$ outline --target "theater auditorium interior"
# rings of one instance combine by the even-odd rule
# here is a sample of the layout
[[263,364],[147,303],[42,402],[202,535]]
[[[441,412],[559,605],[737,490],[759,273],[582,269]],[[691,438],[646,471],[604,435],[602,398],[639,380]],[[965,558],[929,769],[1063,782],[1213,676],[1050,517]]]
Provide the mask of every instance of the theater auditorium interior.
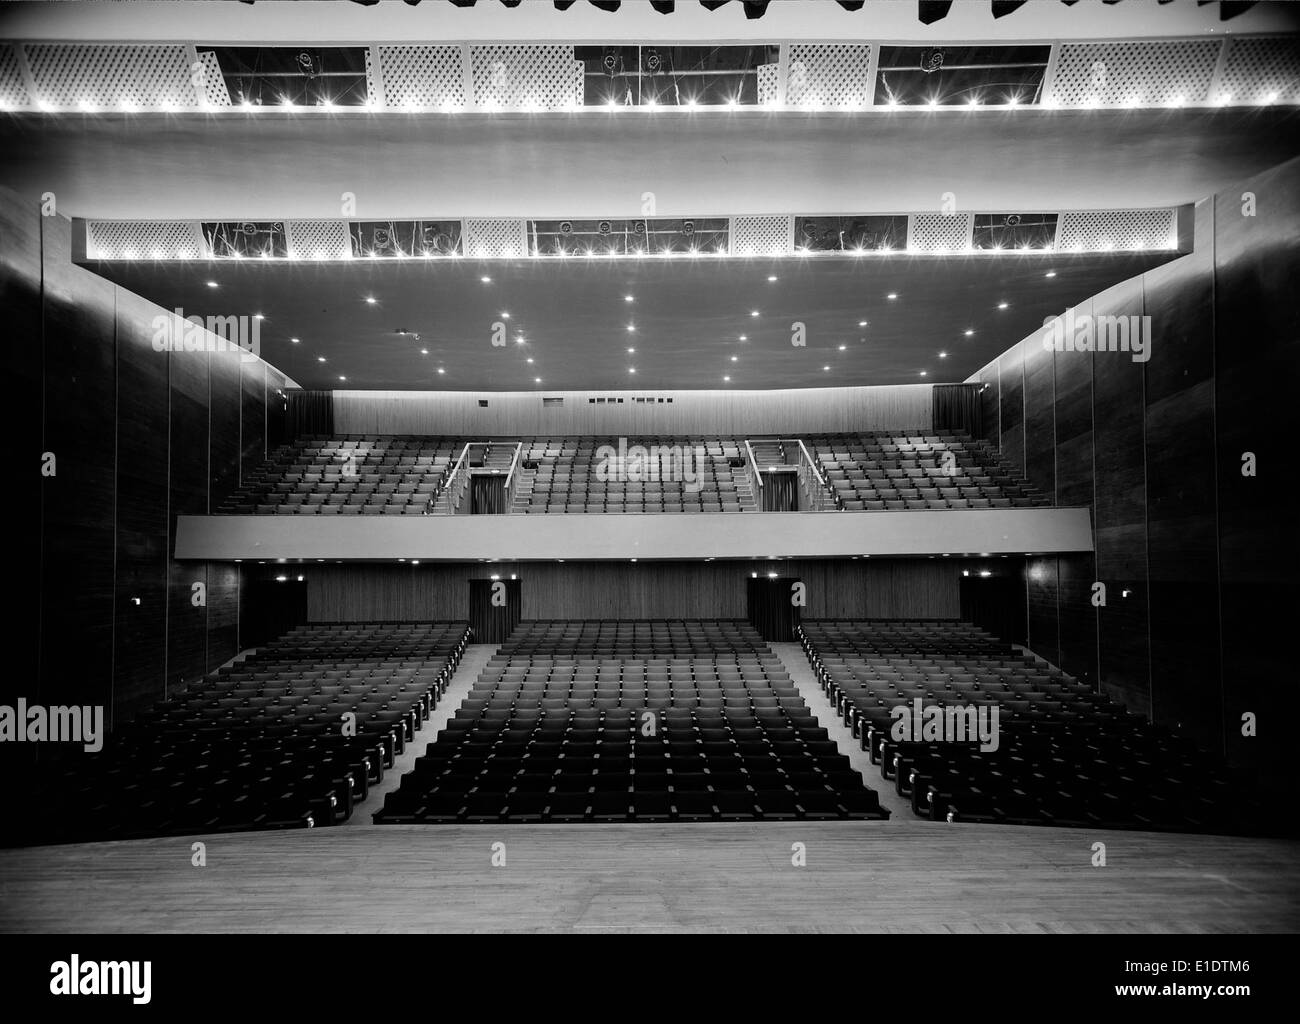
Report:
[[0,852],[0,930],[11,933],[408,931],[449,932],[1269,933],[1300,929],[1300,845],[1287,687],[1296,685],[1295,407],[1300,384],[1300,8],[1284,3],[1117,2],[254,2],[5,3],[0,10],[0,301],[6,329],[11,579],[0,737],[8,803]]

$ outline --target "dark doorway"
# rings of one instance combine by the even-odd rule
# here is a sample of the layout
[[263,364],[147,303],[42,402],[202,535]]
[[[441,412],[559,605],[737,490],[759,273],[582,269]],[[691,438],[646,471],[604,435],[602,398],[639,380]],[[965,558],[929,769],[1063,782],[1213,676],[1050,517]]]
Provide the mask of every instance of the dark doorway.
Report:
[[503,643],[521,620],[521,580],[470,579],[469,620],[472,631],[471,643]]
[[799,510],[798,487],[798,473],[796,468],[786,469],[769,469],[763,472],[762,501],[764,511],[792,512]]
[[495,472],[481,473],[470,472],[470,514],[504,514],[507,510],[505,506],[505,477]]
[[748,582],[748,619],[766,642],[794,642],[794,627],[799,623],[801,607],[795,604],[796,594],[802,591],[801,580],[793,577],[751,577]]
[[959,598],[961,619],[989,632],[1005,642],[1024,645],[1028,643],[1025,582],[1017,576],[1000,574],[981,577],[977,568],[960,579]]
[[307,583],[292,572],[282,572],[275,575],[264,575],[245,580],[241,599],[239,619],[239,647],[246,648],[259,646],[308,621]]

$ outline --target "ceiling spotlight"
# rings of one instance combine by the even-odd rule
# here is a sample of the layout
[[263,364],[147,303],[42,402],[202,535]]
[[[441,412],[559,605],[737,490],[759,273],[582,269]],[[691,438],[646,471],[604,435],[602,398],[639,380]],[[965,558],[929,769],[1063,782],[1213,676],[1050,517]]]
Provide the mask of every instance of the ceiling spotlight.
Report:
[[541,382],[541,378],[539,377],[534,378],[535,382],[536,383],[540,384]]
[[500,315],[502,319],[506,320],[510,319],[510,312],[503,311]]
[[522,335],[518,335],[516,338],[516,344],[521,345],[525,344],[527,339]]
[[299,344],[301,340],[297,337],[291,337],[290,341],[293,344]]
[[823,371],[828,372],[829,372],[830,368],[830,366],[826,365],[827,366],[823,366]]
[[491,283],[491,277],[486,275],[482,275],[480,279],[482,283]]
[[947,354],[946,351],[943,351],[938,354],[938,358],[942,359],[947,358]]
[[429,350],[426,348],[422,348],[420,351],[421,355],[427,356],[429,354]]
[[636,350],[634,347],[630,347],[626,350],[628,354],[634,354]]
[[1008,308],[1009,304],[1005,301],[999,303],[997,308],[1000,310],[1004,310]]
[[219,286],[218,282],[210,280],[206,282],[207,287],[212,288],[218,288]]
[[628,371],[631,375],[636,373],[636,368],[634,367],[630,367]]
[[445,368],[441,367],[437,368],[437,373],[441,375],[446,373]]
[[837,347],[839,351],[845,351],[847,347],[845,344],[841,344]]
[[636,329],[634,324],[628,324],[626,328],[628,332],[635,332]]
[[254,314],[254,319],[260,321],[265,319],[264,315],[260,313],[256,313],[258,314]]
[[776,282],[779,278],[775,275],[769,275],[767,278],[768,282]]
[[759,316],[760,314],[758,310],[751,310],[750,316],[755,318]]
[[624,296],[624,302],[630,303],[634,301],[634,296],[630,294]]
[[734,362],[738,361],[738,356],[734,355],[733,354],[730,358],[731,361]]
[[887,295],[887,299],[892,300],[896,300],[898,296],[897,293],[892,292]]
[[972,329],[966,329],[963,334],[968,337],[973,335],[976,332]]
[[723,377],[723,381],[726,382],[730,382],[731,379],[730,376],[724,375]]
[[1046,278],[1053,278],[1056,276],[1056,272],[1054,271],[1048,271],[1045,275]]
[[865,327],[868,325],[868,321],[864,320],[860,320],[857,325],[860,327]]
[[320,356],[317,357],[319,363],[325,363],[326,361],[326,357]]
[[377,303],[377,299],[372,296],[367,296],[365,300],[367,304],[371,304],[372,305]]
[[921,371],[920,371],[919,375],[923,377],[927,376],[927,371],[923,370]]
[[344,375],[340,375],[338,379],[341,381],[346,381],[347,377]]
[[533,364],[534,363],[534,359],[532,357],[528,357],[525,361],[529,364]]
[[748,340],[746,334],[740,334],[738,340],[741,342],[745,342]]

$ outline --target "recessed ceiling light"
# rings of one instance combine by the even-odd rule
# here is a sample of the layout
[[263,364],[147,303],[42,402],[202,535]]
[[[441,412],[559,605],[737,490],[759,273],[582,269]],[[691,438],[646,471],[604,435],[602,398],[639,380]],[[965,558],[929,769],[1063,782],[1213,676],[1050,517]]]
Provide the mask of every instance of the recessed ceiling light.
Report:
[[506,320],[510,319],[510,313],[507,311],[503,311],[500,315],[502,319]]
[[838,346],[838,350],[841,351],[845,351],[847,347],[845,344],[842,344]]
[[758,310],[752,310],[750,314],[751,317],[757,317],[760,315]]
[[491,283],[491,277],[486,275],[482,275],[480,279],[482,283]]
[[726,382],[730,382],[731,379],[730,376],[724,375],[723,377],[723,381]]
[[636,373],[636,368],[634,367],[630,367],[628,371],[631,375]]
[[326,357],[320,356],[318,356],[318,362],[322,363],[326,362]]
[[968,337],[973,335],[975,333],[973,329],[966,329],[963,334]]
[[219,287],[218,282],[210,280],[206,282],[207,287],[211,288],[215,288]]
[[298,344],[300,343],[300,339],[296,337],[293,337],[289,340],[294,344]]
[[630,303],[634,301],[634,296],[630,294],[624,296],[624,302]]
[[528,357],[526,361],[529,365],[534,363],[534,359],[532,357]]
[[445,368],[441,367],[437,368],[437,373],[441,375],[441,374],[445,374]]
[[1048,271],[1045,275],[1046,278],[1053,278],[1056,276],[1056,272],[1054,271]]
[[743,334],[742,334],[740,335],[739,336],[739,341],[744,342],[748,341],[747,340],[747,335]]
[[424,348],[420,350],[421,354],[427,356],[429,353],[427,348]]
[[254,319],[260,321],[265,319],[264,315],[260,313],[256,313],[258,314],[254,314]]
[[634,354],[636,350],[634,347],[629,347],[627,350],[628,354]]
[[1004,301],[999,303],[997,308],[1000,310],[1006,310],[1010,304]]
[[367,296],[365,300],[367,304],[376,304],[377,300],[374,296]]
[[525,336],[519,335],[516,339],[516,344],[522,345],[526,343]]
[[868,321],[864,320],[860,320],[858,323],[858,327],[864,327],[868,325]]
[[534,382],[539,384],[541,383],[541,379],[540,377],[536,377]]
[[775,275],[769,275],[767,278],[768,282],[776,282],[779,278]]
[[887,294],[887,299],[892,300],[896,300],[898,296],[897,293],[892,292]]
[[634,324],[627,324],[627,332],[635,332],[636,328]]
[[827,366],[823,366],[823,371],[825,372],[829,372],[830,368],[830,366],[826,365]]
[[738,361],[738,356],[734,355],[733,354],[730,358],[731,361],[734,362]]
[[344,375],[340,375],[338,379],[341,381],[346,381],[347,377]]
[[944,352],[942,352],[938,353],[938,357],[941,359],[947,358],[947,354],[945,350]]
[[923,370],[921,370],[919,375],[923,377],[927,375],[927,371]]

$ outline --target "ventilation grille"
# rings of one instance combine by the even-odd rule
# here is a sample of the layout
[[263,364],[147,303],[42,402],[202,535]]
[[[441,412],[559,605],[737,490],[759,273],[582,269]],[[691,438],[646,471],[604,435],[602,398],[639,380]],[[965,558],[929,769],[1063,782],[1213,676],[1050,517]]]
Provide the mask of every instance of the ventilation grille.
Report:
[[1219,97],[1226,97],[1233,103],[1262,103],[1275,101],[1289,103],[1300,103],[1300,38],[1293,37],[1275,38],[1231,38],[1218,90]]
[[787,105],[820,108],[858,108],[870,102],[870,84],[869,80],[871,49],[870,45],[821,45],[795,44],[790,47],[787,86]]
[[384,46],[379,48],[379,60],[382,77],[384,102],[391,108],[462,109],[466,101],[461,47],[457,46]]
[[466,256],[477,258],[517,258],[526,255],[524,221],[507,219],[466,219],[464,227],[464,252]]
[[574,60],[572,45],[537,45],[515,46],[491,45],[471,47],[471,64],[475,105],[481,109],[560,110],[583,105],[583,64]]
[[182,46],[91,45],[38,44],[25,47],[37,101],[55,108],[72,109],[83,106],[101,109],[129,106],[139,109],[195,109],[198,101],[192,84],[187,48]]
[[730,218],[730,251],[733,255],[750,256],[783,255],[790,251],[790,217],[783,215],[766,216],[741,216]]
[[88,221],[87,226],[87,258],[108,260],[125,259],[196,259],[203,255],[199,240],[199,234],[194,223],[181,221],[143,222],[108,221]]
[[29,101],[14,48],[6,45],[0,45],[0,109],[27,106]]
[[918,214],[910,217],[908,240],[908,250],[919,252],[942,253],[965,251],[970,245],[972,234],[972,220],[970,215]]
[[778,97],[779,64],[765,64],[757,67],[757,101],[760,106],[776,104]]
[[1060,47],[1056,70],[1047,99],[1059,106],[1116,105],[1135,104],[1146,106],[1179,102],[1200,103],[1207,97],[1221,45],[1218,39],[1185,41],[1151,41],[1127,43],[1064,44]]
[[289,258],[304,259],[346,259],[352,255],[347,222],[326,220],[287,221],[285,225],[287,237],[287,250]]
[[227,108],[232,105],[228,89],[215,51],[208,50],[198,55],[203,76],[202,80],[201,95],[204,105],[210,108]]
[[1163,250],[1176,247],[1176,221],[1174,209],[1157,210],[1089,211],[1062,213],[1057,246],[1058,251]]

